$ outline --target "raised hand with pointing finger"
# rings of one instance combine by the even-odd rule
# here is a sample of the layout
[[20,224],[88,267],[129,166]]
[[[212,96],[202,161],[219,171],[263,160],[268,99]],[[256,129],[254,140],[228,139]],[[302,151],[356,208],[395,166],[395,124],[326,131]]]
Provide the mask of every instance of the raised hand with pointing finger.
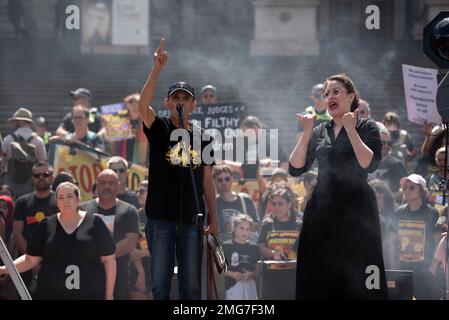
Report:
[[158,70],[159,71],[164,67],[168,59],[168,53],[165,48],[165,40],[163,37],[160,41],[159,47],[157,49],[154,53],[153,57],[154,65],[154,69]]
[[[193,266],[198,264],[201,256],[196,254],[194,250],[197,246],[198,227],[203,227],[194,223],[199,211],[208,208],[208,213],[205,229],[208,234],[218,235],[218,225],[216,211],[216,199],[214,183],[212,176],[212,164],[213,160],[209,161],[210,157],[197,157],[193,155],[205,155],[209,144],[190,145],[188,149],[183,148],[183,141],[179,141],[176,147],[183,149],[182,154],[167,156],[174,148],[172,138],[180,129],[184,138],[184,132],[189,138],[193,123],[189,121],[190,113],[196,108],[195,92],[194,87],[179,79],[167,85],[167,94],[163,98],[162,103],[168,111],[168,115],[157,115],[151,105],[159,77],[168,60],[165,40],[163,37],[153,55],[153,65],[147,80],[142,89],[139,101],[139,112],[144,123],[143,130],[150,149],[149,164],[152,173],[148,184],[147,197],[145,207],[149,216],[146,229],[150,229],[148,243],[151,254],[152,264],[160,266],[160,270],[171,268],[170,257],[175,255],[178,251],[182,253],[178,262],[183,266]],[[199,280],[201,276],[196,269],[180,268],[180,287],[184,288],[180,293],[180,300],[196,300],[201,299]],[[153,300],[167,300],[170,296],[170,274],[166,272],[157,272],[152,269],[153,291]],[[155,231],[168,232],[162,241],[154,241]],[[190,167],[188,162],[180,161],[186,157],[197,160]],[[202,139],[204,132],[198,129],[200,141],[205,141],[206,137]],[[212,266],[209,261],[208,275],[211,275]],[[172,228],[176,228],[179,232],[169,232]],[[177,46],[176,42],[170,42],[171,46]],[[173,188],[174,184],[182,188]],[[182,117],[179,115],[182,108]],[[190,191],[196,190],[197,194]]]

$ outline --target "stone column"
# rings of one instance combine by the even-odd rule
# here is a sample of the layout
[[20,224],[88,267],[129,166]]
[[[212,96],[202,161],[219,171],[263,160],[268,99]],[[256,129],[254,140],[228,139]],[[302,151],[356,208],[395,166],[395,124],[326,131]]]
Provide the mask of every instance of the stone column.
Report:
[[319,45],[317,27],[317,11],[319,2],[315,0],[255,0],[255,37],[251,42],[250,51],[251,55],[262,56],[274,55],[279,56],[319,55]]

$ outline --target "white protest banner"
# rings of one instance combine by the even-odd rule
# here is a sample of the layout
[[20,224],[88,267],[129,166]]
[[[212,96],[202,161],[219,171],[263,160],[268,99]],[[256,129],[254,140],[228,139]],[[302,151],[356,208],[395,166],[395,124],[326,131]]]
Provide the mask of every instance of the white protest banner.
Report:
[[438,86],[437,77],[437,70],[407,65],[402,65],[404,84],[408,120],[418,124],[423,124],[426,122],[441,124],[441,117],[438,112],[436,104],[436,95]]
[[[240,121],[248,115],[248,109],[245,104],[238,102],[224,102],[210,105],[198,105],[189,115],[189,119],[195,124],[206,130],[208,135],[214,139],[213,146],[216,158],[219,153],[223,153],[220,159],[229,159],[224,155],[225,151],[232,152],[235,150],[236,143],[235,139],[240,135],[239,128]],[[157,109],[157,115],[161,117],[169,117],[171,113],[166,109]]]
[[146,0],[113,0],[112,21],[112,45],[123,45],[146,46],[148,45],[149,31],[149,5],[150,1]]

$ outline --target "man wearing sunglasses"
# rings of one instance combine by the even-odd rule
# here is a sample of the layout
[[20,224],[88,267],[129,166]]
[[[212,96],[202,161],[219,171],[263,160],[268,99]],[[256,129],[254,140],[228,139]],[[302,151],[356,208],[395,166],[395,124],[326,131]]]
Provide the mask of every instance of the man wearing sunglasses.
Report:
[[[41,161],[34,165],[32,169],[32,179],[35,191],[21,196],[16,201],[14,213],[13,232],[15,244],[19,251],[19,255],[26,253],[26,249],[32,233],[37,224],[46,217],[54,214],[59,211],[56,204],[56,198],[55,194],[51,189],[53,181],[53,169],[45,162]],[[25,285],[30,284],[32,277],[32,270],[22,274]]]
[[393,243],[394,253],[393,268],[403,270],[413,270],[413,295],[417,300],[439,299],[442,292],[439,292],[437,279],[431,274],[429,270],[436,247],[441,237],[442,228],[435,225],[438,219],[438,211],[427,203],[427,188],[425,179],[421,176],[417,174],[412,174],[401,179],[400,184],[404,194],[404,204],[397,208],[393,217],[391,225],[393,236]]
[[259,219],[255,205],[252,199],[246,194],[233,192],[231,188],[233,181],[232,172],[230,166],[225,165],[214,166],[212,173],[217,192],[217,215],[219,230],[219,237],[222,242],[229,240],[232,240],[232,225],[234,216],[241,213],[248,215],[253,219],[253,231],[251,235],[251,241],[258,242],[258,232],[260,229]]
[[109,169],[113,170],[118,176],[120,181],[120,187],[117,194],[117,198],[120,200],[130,204],[134,206],[138,209],[141,207],[137,198],[134,192],[130,191],[127,186],[128,182],[128,162],[124,158],[117,156],[113,156],[115,157],[110,158],[107,164]]

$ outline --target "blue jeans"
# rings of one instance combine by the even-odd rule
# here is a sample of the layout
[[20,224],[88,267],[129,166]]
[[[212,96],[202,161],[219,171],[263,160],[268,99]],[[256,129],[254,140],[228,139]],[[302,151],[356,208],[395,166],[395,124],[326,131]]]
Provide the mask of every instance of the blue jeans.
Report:
[[200,299],[200,292],[198,287],[196,263],[197,241],[197,234],[195,224],[183,224],[179,228],[179,223],[167,221],[148,219],[145,229],[151,258],[151,275],[153,283],[152,291],[154,300],[169,300],[170,294],[171,281],[175,264],[175,253],[178,264],[179,294],[181,300],[196,300]]

